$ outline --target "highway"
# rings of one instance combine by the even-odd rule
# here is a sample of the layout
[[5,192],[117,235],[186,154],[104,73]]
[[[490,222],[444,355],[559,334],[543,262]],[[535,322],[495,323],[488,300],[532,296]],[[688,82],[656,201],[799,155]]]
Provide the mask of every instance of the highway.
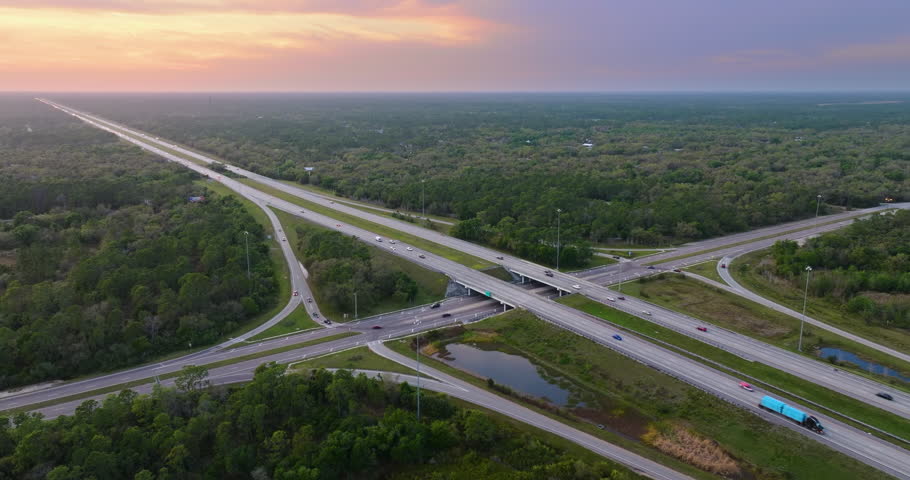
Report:
[[[785,372],[804,378],[865,403],[881,408],[910,419],[910,395],[885,384],[843,371],[835,372],[828,363],[800,355],[738,333],[712,326],[706,334],[695,329],[707,324],[703,321],[631,297],[623,302],[610,302],[607,298],[616,298],[619,294],[599,284],[606,278],[608,283],[617,281],[615,274],[622,270],[622,277],[629,279],[669,267],[666,263],[657,265],[654,270],[628,263],[606,267],[578,276],[554,271],[552,278],[544,275],[545,267],[406,222],[362,211],[333,201],[328,198],[237,167],[224,164],[230,172],[334,210],[353,215],[501,265],[511,271],[569,292],[576,292],[630,314],[675,330],[680,333],[719,347],[744,358],[761,362]],[[850,223],[853,217],[877,213],[887,208],[907,208],[910,204],[884,206],[780,225],[690,244],[674,251],[648,257],[648,263],[734,243],[738,245],[689,257],[684,261],[695,263],[732,251],[764,248],[783,238],[796,238],[838,228]],[[217,163],[212,158],[109,121],[73,110],[90,121],[134,143],[156,144],[204,163]],[[221,178],[222,183],[236,185],[243,192],[296,215],[301,215],[301,207],[227,178]],[[148,144],[156,153],[214,178],[221,176],[195,163]],[[349,225],[337,229],[335,220],[308,211],[304,216],[310,219],[318,218],[323,225],[350,233],[355,230]],[[442,272],[457,280],[465,277],[451,275],[452,270],[444,266],[431,266],[435,270]],[[876,392],[887,392],[900,401],[891,402],[876,396]],[[361,230],[356,233],[362,239],[373,239],[377,234]],[[415,250],[409,260],[421,263],[415,256],[419,252]],[[477,288],[476,290],[496,292],[497,288]],[[797,232],[790,231],[807,225],[811,227]],[[397,254],[401,255],[406,246],[402,244]],[[671,261],[672,266],[680,265],[679,261]],[[521,305],[512,300],[509,305]],[[765,238],[776,233],[779,237]]]
[[[619,331],[605,323],[575,310],[530,294],[525,290],[441,257],[416,249],[406,252],[404,243],[394,253],[431,269],[445,273],[455,280],[477,291],[491,291],[491,297],[506,304],[525,308],[539,317],[599,343],[771,420],[777,419],[757,409],[757,397],[739,388],[737,379],[716,371],[683,356],[668,351],[630,335],[624,334],[624,341],[617,341],[611,337]],[[169,149],[178,150],[177,146],[163,142],[136,138],[141,134],[87,115],[56,106],[100,128],[110,131],[147,150],[218,180],[228,187],[249,198],[258,198],[273,207],[305,217],[314,222],[352,234],[367,242],[376,234],[347,224],[337,228],[335,219],[308,211],[304,215],[299,206],[242,184],[161,149],[152,144],[158,143]],[[843,425],[823,415],[815,414],[824,424],[833,426],[825,436],[818,436],[802,428],[790,425],[795,431],[816,439],[875,467],[902,478],[910,478],[910,453],[858,430]],[[326,206],[430,240],[503,265],[508,269],[528,275],[541,276],[543,268],[537,265],[406,223],[329,202],[293,187],[250,173],[251,177],[262,180],[270,186],[308,199]],[[604,296],[616,294],[596,284],[557,272],[553,278],[546,277],[548,282],[568,291],[574,291],[572,284],[581,283],[583,294]],[[248,173],[235,167],[227,167],[239,175]],[[821,364],[801,357],[798,362]],[[803,377],[813,379],[811,370]],[[194,158],[202,156],[190,151]],[[796,365],[796,371],[806,365]]]

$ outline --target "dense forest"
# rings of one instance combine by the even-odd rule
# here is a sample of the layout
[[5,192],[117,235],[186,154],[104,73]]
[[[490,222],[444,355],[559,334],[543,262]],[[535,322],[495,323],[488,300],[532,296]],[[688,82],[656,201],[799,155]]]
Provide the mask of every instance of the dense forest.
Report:
[[[395,95],[189,95],[61,96],[59,100],[199,148],[262,174],[322,187],[355,199],[420,211],[424,201],[428,212],[471,222],[452,232],[464,238],[486,242],[536,260],[552,259],[557,233],[557,209],[561,209],[561,243],[580,247],[566,252],[565,266],[586,262],[586,244],[617,241],[654,245],[698,239],[815,215],[817,195],[822,195],[822,213],[840,207],[866,207],[887,198],[910,201],[910,99],[904,94],[706,95],[502,94]],[[888,104],[858,104],[869,100],[897,100]]]
[[301,375],[284,375],[284,367],[272,364],[259,367],[252,382],[232,391],[222,388],[156,389],[152,395],[139,395],[127,390],[100,403],[91,400],[78,407],[75,415],[46,422],[22,413],[11,419],[0,417],[0,479],[43,478],[50,480],[74,480],[83,478],[153,480],[212,478],[224,479],[331,480],[346,478],[409,480],[551,480],[621,480],[639,478],[623,468],[605,461],[592,463],[571,456],[481,412],[456,407],[445,397],[422,392],[420,422],[415,415],[416,397],[413,387],[372,380],[343,371],[332,374],[323,370]]
[[[29,98],[0,98],[0,229],[0,389],[39,381],[60,379],[141,362],[160,354],[213,342],[275,302],[276,287],[262,228],[233,197],[208,196],[203,203],[188,203],[190,195],[207,194],[195,181],[196,175],[117,141],[113,135],[98,131]],[[243,232],[249,232],[251,276],[247,278]]]
[[789,279],[795,287],[805,279],[804,268],[810,265],[813,269],[808,292],[819,297],[831,297],[844,304],[850,312],[861,315],[866,321],[881,326],[910,329],[910,211],[901,210],[893,214],[877,215],[865,220],[859,220],[840,231],[829,233],[810,239],[801,247],[794,241],[777,242],[771,250],[774,261],[774,273]]
[[387,265],[374,263],[370,247],[350,236],[314,226],[297,225],[296,229],[299,237],[297,248],[301,255],[314,283],[318,287],[320,298],[339,311],[353,311],[354,303],[354,291],[358,296],[358,307],[367,312],[384,298],[393,297],[401,303],[413,301],[418,293],[418,286],[415,280],[403,272],[394,270]]

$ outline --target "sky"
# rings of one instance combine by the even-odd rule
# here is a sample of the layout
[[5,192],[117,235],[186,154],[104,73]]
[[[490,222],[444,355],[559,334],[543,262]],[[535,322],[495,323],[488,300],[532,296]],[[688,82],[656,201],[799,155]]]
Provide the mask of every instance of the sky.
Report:
[[744,91],[907,90],[910,81],[910,0],[895,0],[517,0],[0,0],[0,91],[638,91]]

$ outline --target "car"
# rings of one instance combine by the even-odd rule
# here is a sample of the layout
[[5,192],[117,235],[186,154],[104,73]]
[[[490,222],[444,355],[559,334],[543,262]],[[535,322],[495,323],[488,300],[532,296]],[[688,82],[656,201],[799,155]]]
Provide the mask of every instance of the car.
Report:
[[617,300],[613,297],[607,296],[609,297],[606,297],[607,300],[611,302],[615,302]]
[[398,243],[394,240],[391,240],[390,238],[389,243],[391,244],[395,244]]
[[319,318],[319,316],[318,312],[313,312],[313,317],[315,318]]
[[413,248],[411,247],[407,247],[406,250],[409,251],[413,251]]
[[721,264],[721,268],[726,268],[726,264]]
[[644,310],[641,312],[646,315],[650,316],[652,315],[650,311]]
[[544,272],[545,275],[549,277],[553,277],[554,276],[552,272],[548,270]]
[[580,289],[581,287],[580,285],[576,284],[575,284],[571,286],[573,287],[572,288],[576,289]]
[[673,269],[673,272],[677,273],[681,273],[683,272],[679,269]]
[[299,296],[299,292],[296,290],[293,291],[293,296]]
[[499,260],[503,260],[505,258],[502,256],[496,256],[495,258]]
[[334,201],[330,201],[330,204],[334,204],[335,202]]
[[371,328],[375,330],[382,329],[382,326],[378,325],[373,325]]
[[653,265],[652,266],[648,266],[649,271],[650,270],[654,270],[656,268]]
[[442,316],[444,318],[446,318],[451,317],[451,313],[443,313]]
[[397,249],[393,246],[388,247],[393,251]]
[[740,388],[750,392],[754,392],[754,389],[752,385],[746,382],[742,381],[739,384]]
[[426,255],[421,254],[417,256],[420,258],[423,259],[427,258],[424,256]]
[[620,259],[620,257],[616,255],[615,255],[611,258],[618,259],[616,260]]
[[324,319],[322,323],[327,324],[331,324],[331,321],[327,319]]
[[606,428],[605,427],[603,424],[597,424],[597,428],[602,430]]
[[336,224],[336,227],[340,227],[339,228],[343,226],[340,224]]
[[439,308],[441,305],[442,304],[438,303],[439,302],[435,303],[429,308],[434,309]]
[[286,237],[282,237],[282,241],[286,241]]
[[700,327],[696,327],[698,331],[705,332],[707,332],[707,328],[702,326],[698,326]]
[[626,297],[622,296],[619,296],[618,299],[621,300],[626,300]]
[[884,399],[891,401],[893,401],[893,397],[889,394],[884,392],[880,392],[876,393],[876,397],[877,396]]
[[307,300],[308,303],[312,303],[313,301],[314,300],[310,297],[308,297]]
[[305,210],[300,210],[301,215],[302,214],[305,214],[306,213]]
[[623,340],[621,336],[619,334],[615,334],[611,337],[616,340],[621,341]]

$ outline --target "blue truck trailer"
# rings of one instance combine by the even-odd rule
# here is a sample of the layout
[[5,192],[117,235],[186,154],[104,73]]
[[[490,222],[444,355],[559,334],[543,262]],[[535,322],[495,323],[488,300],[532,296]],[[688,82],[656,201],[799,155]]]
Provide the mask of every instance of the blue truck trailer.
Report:
[[769,396],[764,396],[759,404],[760,408],[770,411],[787,418],[802,426],[811,430],[819,434],[823,434],[824,428],[817,418],[788,405],[781,401]]

